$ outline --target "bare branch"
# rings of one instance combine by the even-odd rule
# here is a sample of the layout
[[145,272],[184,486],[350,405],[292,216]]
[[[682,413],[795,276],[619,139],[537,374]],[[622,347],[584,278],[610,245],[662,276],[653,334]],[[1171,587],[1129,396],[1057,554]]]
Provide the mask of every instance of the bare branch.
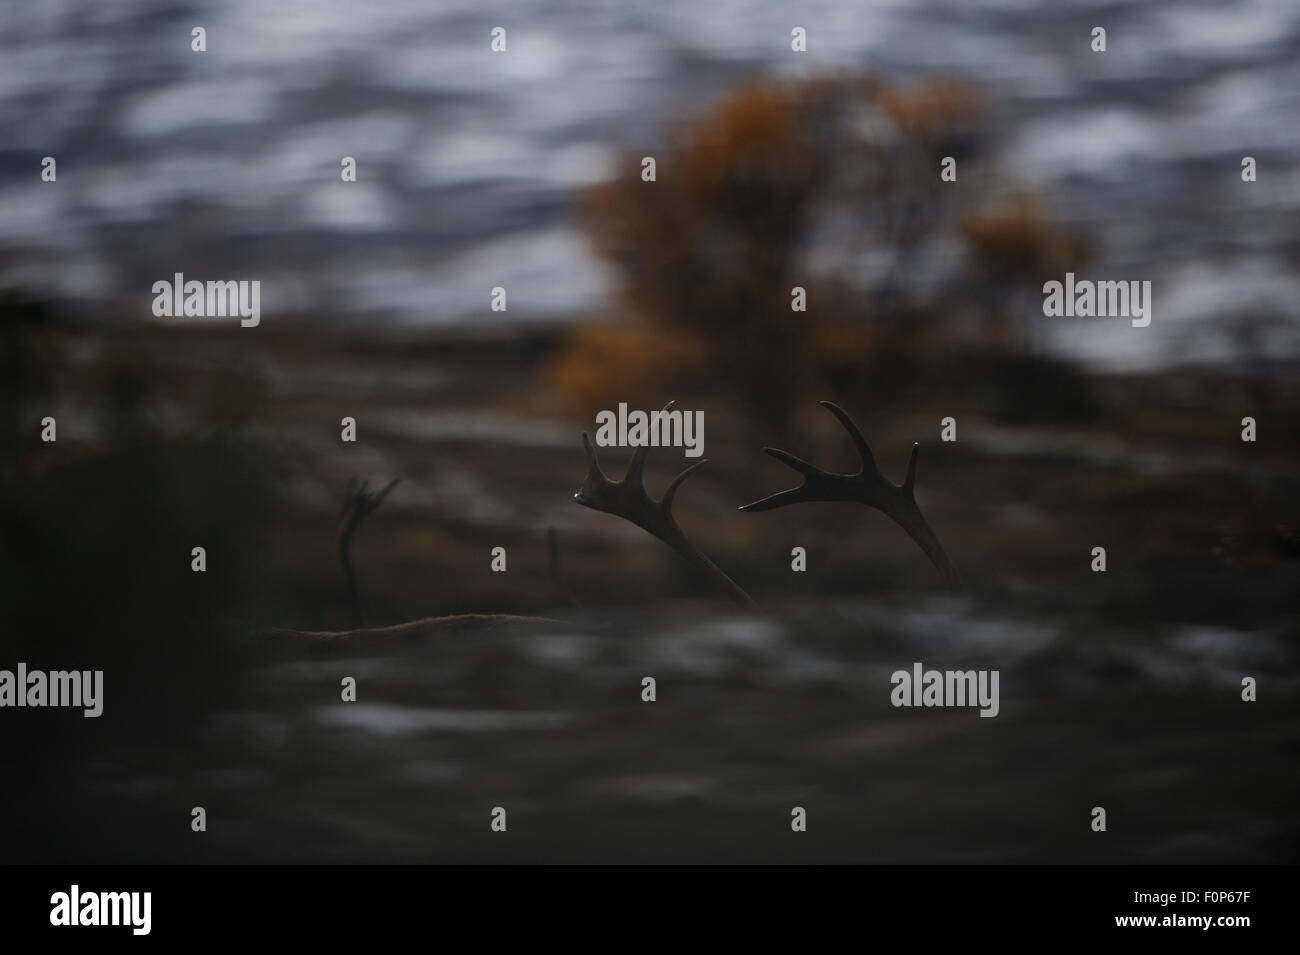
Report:
[[368,481],[359,481],[355,476],[350,479],[341,504],[338,532],[339,556],[347,583],[357,625],[364,626],[362,607],[356,575],[352,564],[350,552],[352,537],[362,521],[375,511],[396,485],[401,481],[396,477],[377,493],[372,492]]

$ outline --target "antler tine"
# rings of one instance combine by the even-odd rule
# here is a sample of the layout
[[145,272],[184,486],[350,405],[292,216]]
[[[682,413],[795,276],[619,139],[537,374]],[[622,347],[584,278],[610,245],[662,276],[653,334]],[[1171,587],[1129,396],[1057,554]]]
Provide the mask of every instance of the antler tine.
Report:
[[598,478],[607,480],[602,471],[599,464],[598,458],[587,433],[585,430],[582,434],[584,449],[588,465],[588,474],[590,478]]
[[917,463],[919,454],[919,443],[914,441],[909,457],[905,478],[903,483],[900,487],[909,499],[914,500],[914,489]]
[[[644,466],[648,453],[648,445],[641,445],[636,447],[622,483],[644,487]],[[675,406],[675,400],[668,402],[662,410],[661,414],[666,414]]]
[[375,495],[373,509],[378,507],[379,505],[400,481],[402,479],[398,477],[392,479],[384,488]]
[[848,414],[842,408],[830,401],[820,401],[821,405],[829,410],[840,422],[851,437],[860,455],[862,467],[858,473],[865,473],[869,470],[876,470],[874,456],[862,432]]
[[837,500],[852,500],[848,487],[840,479],[846,477],[856,477],[860,475],[838,475],[827,472],[783,450],[765,446],[765,452],[804,476],[804,482],[797,487],[775,493],[758,501],[740,507],[740,511],[755,512],[764,511],[796,503]]
[[796,503],[821,500],[808,493],[806,483],[798,487],[774,493],[760,500],[743,505],[737,509],[743,512],[761,512]]
[[862,459],[862,468],[855,474],[839,474],[826,472],[784,451],[766,448],[767,453],[804,475],[804,482],[798,487],[779,492],[741,507],[742,511],[765,511],[796,503],[827,501],[854,501],[880,510],[901,526],[926,554],[949,586],[956,590],[961,584],[959,573],[916,505],[914,493],[919,444],[913,443],[904,482],[895,486],[881,474],[864,436],[845,411],[829,401],[822,401],[822,405],[832,412],[852,437]]
[[673,498],[679,486],[689,477],[705,465],[708,459],[703,459],[688,467],[676,476],[667,488],[658,505],[671,520],[671,506]]
[[780,449],[765,446],[764,452],[778,460],[807,477],[825,476],[826,472],[808,462]]
[[644,466],[648,453],[648,447],[644,445],[635,448],[621,484],[634,488],[641,488],[644,492]]

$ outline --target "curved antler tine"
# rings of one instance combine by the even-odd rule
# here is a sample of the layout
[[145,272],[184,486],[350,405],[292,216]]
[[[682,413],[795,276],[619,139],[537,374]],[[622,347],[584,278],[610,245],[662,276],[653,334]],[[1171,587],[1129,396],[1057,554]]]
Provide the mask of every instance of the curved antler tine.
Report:
[[675,477],[666,490],[660,502],[660,506],[665,513],[669,512],[675,494],[679,486],[690,476],[706,464],[708,459],[702,459],[688,467]]
[[[622,483],[627,486],[644,487],[644,466],[648,455],[649,445],[639,445],[635,449]],[[667,414],[675,405],[675,400],[670,400],[658,414],[662,415]]]
[[819,476],[825,473],[814,465],[780,449],[765,446],[764,452],[782,462],[792,469],[808,477]]
[[853,440],[862,461],[862,471],[876,470],[874,456],[864,436],[856,424],[846,412],[831,401],[820,401],[821,405],[829,410],[837,418]]
[[758,501],[741,506],[739,510],[745,512],[756,512],[765,511],[808,500],[807,484],[798,487],[777,492]]
[[587,432],[583,431],[582,436],[584,449],[588,464],[589,474],[592,478],[606,479],[599,465],[598,459]]
[[400,477],[393,479],[376,494],[374,496],[369,506],[370,511],[376,510],[385,498],[394,488],[400,481]]
[[648,445],[640,445],[635,448],[622,483],[634,487],[642,487],[644,466],[648,453]]
[[914,443],[910,454],[905,478],[901,488],[902,492],[910,499],[914,499],[914,488],[919,450],[919,443]]

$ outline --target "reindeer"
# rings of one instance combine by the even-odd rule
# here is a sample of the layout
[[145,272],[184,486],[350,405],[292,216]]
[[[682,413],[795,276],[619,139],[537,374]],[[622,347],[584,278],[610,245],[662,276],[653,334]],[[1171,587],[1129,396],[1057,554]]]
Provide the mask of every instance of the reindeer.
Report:
[[[859,453],[861,466],[854,474],[829,473],[785,451],[767,446],[765,452],[804,476],[803,484],[740,507],[741,512],[759,512],[799,503],[849,501],[876,508],[898,523],[925,553],[950,589],[961,589],[961,576],[915,503],[914,490],[919,444],[913,444],[903,485],[893,485],[879,471],[864,435],[846,412],[830,401],[821,402],[847,430]],[[622,482],[612,482],[603,474],[587,432],[582,434],[589,474],[574,498],[579,504],[624,518],[675,549],[693,567],[717,583],[743,606],[754,609],[757,605],[746,592],[693,545],[677,525],[671,513],[672,500],[679,486],[706,463],[707,459],[696,462],[675,477],[659,502],[652,501],[644,487],[643,472],[648,447],[637,446]],[[668,412],[675,404],[671,401],[663,410]]]

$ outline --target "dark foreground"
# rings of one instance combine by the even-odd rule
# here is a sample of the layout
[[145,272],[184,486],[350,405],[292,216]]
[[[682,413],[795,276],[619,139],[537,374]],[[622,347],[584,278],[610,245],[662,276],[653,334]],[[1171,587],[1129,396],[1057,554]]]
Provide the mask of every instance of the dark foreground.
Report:
[[[957,598],[837,600],[744,618],[679,605],[672,614],[614,614],[562,624],[507,623],[419,641],[303,642],[281,634],[275,662],[261,665],[239,704],[202,720],[184,746],[167,752],[125,746],[79,753],[46,775],[52,787],[4,822],[9,861],[615,862],[1272,863],[1296,860],[1300,791],[1292,760],[1300,735],[1296,660],[1281,626],[1248,633],[1224,627],[1152,625],[1137,631],[1037,613],[1017,619]],[[918,662],[938,669],[1000,669],[1000,714],[981,719],[975,709],[896,709],[889,703],[890,673]],[[1260,702],[1240,702],[1241,675],[1259,678]],[[1090,831],[1092,807],[1107,809],[1108,832]],[[193,806],[207,809],[207,832],[189,829]],[[791,810],[807,809],[807,832],[791,832]],[[357,702],[340,700],[340,681],[356,678]],[[657,680],[657,702],[640,700],[645,675]],[[507,810],[507,832],[491,831],[493,807]]]

